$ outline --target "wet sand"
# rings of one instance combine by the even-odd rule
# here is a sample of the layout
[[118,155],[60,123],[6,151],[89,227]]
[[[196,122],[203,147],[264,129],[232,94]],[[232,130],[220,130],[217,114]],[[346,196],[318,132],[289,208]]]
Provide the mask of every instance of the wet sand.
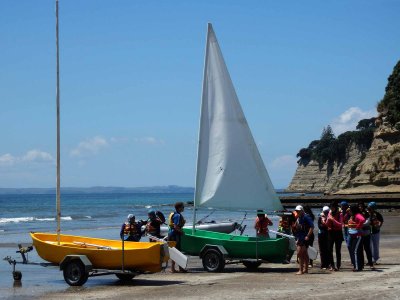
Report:
[[16,287],[10,288],[7,293],[0,293],[8,298],[23,299],[126,299],[130,298],[149,299],[254,299],[262,298],[275,299],[297,299],[301,298],[320,299],[333,296],[337,299],[400,299],[400,215],[386,215],[381,240],[381,258],[380,263],[375,270],[371,270],[367,266],[363,272],[352,273],[347,247],[342,246],[342,268],[338,273],[319,269],[319,258],[315,263],[309,274],[299,276],[294,274],[297,270],[297,264],[292,261],[290,265],[272,264],[263,264],[256,272],[249,272],[241,265],[227,265],[224,273],[209,273],[204,271],[201,265],[201,261],[196,257],[189,257],[189,273],[180,273],[172,274],[167,271],[155,274],[140,275],[128,283],[122,283],[113,276],[93,277],[82,287],[69,287],[63,280],[61,272],[55,269],[50,269],[34,266],[30,269],[37,275],[27,273],[23,279],[21,288]]

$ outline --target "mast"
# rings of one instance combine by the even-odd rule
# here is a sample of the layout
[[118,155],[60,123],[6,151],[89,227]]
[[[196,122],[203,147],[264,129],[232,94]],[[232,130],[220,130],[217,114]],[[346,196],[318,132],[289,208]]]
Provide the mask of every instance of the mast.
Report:
[[[212,24],[208,22],[207,27],[206,45],[205,54],[203,72],[202,92],[202,96],[200,112],[199,124],[201,123],[203,112],[203,96],[205,88],[206,82],[206,76],[207,72],[206,67],[208,59],[209,45],[209,34],[212,29]],[[199,166],[199,157],[200,145],[201,141],[200,136],[201,132],[200,131],[201,126],[199,125],[198,141],[197,163],[196,166],[196,178],[194,196],[193,218],[193,222],[192,233],[194,234],[195,227],[196,221],[196,203],[198,199],[196,199],[197,197],[198,177],[198,173],[197,173]]]
[[59,75],[59,33],[58,10],[58,5],[60,1],[56,0],[56,92],[57,128],[57,147],[56,170],[57,168],[56,175],[56,209],[57,213],[56,217],[57,225],[57,238],[58,246],[60,243],[60,220],[61,216],[60,199],[60,98]]

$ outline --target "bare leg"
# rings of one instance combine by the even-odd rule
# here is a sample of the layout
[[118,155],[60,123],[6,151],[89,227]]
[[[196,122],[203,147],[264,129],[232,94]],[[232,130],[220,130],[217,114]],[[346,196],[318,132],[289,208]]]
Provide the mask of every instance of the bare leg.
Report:
[[303,266],[304,262],[303,247],[301,246],[297,246],[297,250],[299,263],[299,271],[295,274],[298,275],[302,275],[303,273]]

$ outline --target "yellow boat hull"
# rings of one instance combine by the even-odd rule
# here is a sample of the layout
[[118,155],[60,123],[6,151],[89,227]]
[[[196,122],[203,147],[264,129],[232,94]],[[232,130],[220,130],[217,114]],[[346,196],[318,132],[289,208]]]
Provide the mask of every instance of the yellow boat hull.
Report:
[[[118,270],[122,268],[122,242],[119,240],[110,240],[95,238],[77,236],[60,234],[60,243],[58,244],[56,234],[46,233],[31,233],[33,244],[39,256],[43,259],[51,263],[60,264],[65,256],[74,254],[79,255],[86,255],[91,262],[94,268],[103,269]],[[162,242],[124,242],[124,268],[127,270],[137,271],[158,272],[162,270],[162,263],[168,261],[169,256]]]

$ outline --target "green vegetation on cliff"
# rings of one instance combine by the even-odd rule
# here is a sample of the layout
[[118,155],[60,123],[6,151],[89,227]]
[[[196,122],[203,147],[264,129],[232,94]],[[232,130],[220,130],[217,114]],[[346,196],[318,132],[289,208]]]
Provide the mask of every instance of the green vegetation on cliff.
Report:
[[347,158],[347,152],[351,144],[355,144],[360,151],[367,151],[370,147],[372,142],[374,130],[376,129],[375,122],[376,118],[369,119],[360,120],[356,128],[356,131],[348,131],[341,134],[336,138],[329,124],[325,129],[324,127],[320,140],[313,140],[308,147],[300,149],[296,156],[299,158],[299,164],[307,165],[310,160],[317,161],[321,166],[326,163],[331,164],[334,162],[345,162]]
[[400,69],[400,60],[394,68],[392,73],[388,79],[388,83],[385,90],[385,94],[382,100],[378,103],[377,108],[378,112],[383,116],[384,116],[386,121],[391,125],[396,127],[396,129],[400,130]]

